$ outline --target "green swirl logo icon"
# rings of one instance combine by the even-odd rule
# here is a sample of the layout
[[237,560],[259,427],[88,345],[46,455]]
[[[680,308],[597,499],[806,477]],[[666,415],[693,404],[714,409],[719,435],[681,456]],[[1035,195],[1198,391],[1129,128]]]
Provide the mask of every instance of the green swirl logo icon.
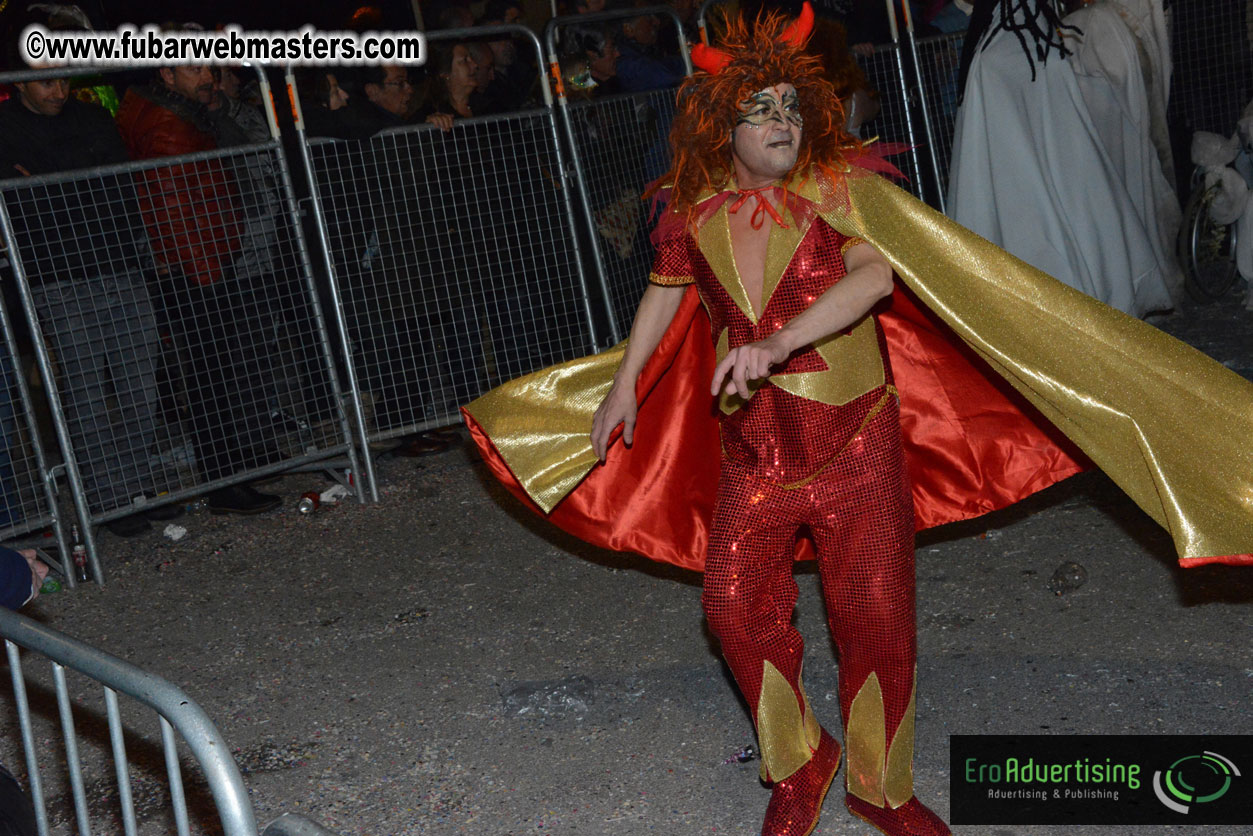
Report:
[[1201,755],[1188,755],[1177,760],[1165,771],[1159,770],[1154,773],[1153,786],[1156,796],[1163,805],[1181,814],[1188,814],[1192,805],[1213,802],[1224,796],[1231,787],[1233,777],[1241,777],[1241,773],[1231,760],[1214,752],[1206,751]]

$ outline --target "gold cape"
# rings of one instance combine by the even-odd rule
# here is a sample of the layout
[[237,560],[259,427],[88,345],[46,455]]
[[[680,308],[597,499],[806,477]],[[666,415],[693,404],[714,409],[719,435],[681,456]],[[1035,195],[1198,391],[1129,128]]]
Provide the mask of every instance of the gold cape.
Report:
[[[874,173],[854,167],[837,184],[820,175],[809,177],[794,190],[817,205],[820,216],[841,233],[869,241],[887,258],[902,281],[971,348],[1073,442],[1172,537],[1182,566],[1216,562],[1253,565],[1253,384],[1208,357],[1154,327],[1088,297],[1009,254],[942,215]],[[588,440],[593,413],[609,389],[623,352],[622,346],[505,384],[467,407],[527,493],[547,513],[583,479],[597,462]]]

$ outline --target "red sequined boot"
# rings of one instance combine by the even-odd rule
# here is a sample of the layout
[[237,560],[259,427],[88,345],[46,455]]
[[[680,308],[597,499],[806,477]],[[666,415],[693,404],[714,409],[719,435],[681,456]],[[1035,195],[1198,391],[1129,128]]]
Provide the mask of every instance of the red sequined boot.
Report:
[[895,809],[888,807],[878,807],[848,793],[845,799],[845,803],[851,813],[869,823],[888,836],[950,836],[950,830],[938,816],[914,797],[910,798],[905,804]]
[[841,752],[839,745],[823,728],[819,745],[808,762],[789,777],[775,783],[760,836],[808,836],[816,826],[821,812],[823,801],[839,767]]

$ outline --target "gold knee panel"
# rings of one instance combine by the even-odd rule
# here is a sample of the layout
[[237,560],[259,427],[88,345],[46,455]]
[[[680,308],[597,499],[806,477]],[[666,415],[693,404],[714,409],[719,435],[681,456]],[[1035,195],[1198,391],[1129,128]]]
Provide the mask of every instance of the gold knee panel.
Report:
[[881,687],[877,676],[873,671],[859,690],[850,707],[848,725],[845,731],[845,745],[847,761],[847,785],[849,793],[871,804],[896,808],[906,803],[913,795],[913,765],[915,697],[913,692],[889,748],[886,741],[886,723]]

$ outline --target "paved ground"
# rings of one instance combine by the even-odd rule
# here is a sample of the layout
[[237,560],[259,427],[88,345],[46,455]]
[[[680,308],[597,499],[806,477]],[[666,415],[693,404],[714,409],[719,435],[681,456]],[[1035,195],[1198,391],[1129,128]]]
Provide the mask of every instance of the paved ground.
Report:
[[[380,460],[381,503],[339,505],[302,518],[293,508],[300,492],[326,486],[317,475],[288,476],[273,485],[287,498],[286,510],[249,521],[194,513],[181,521],[191,533],[176,544],[156,534],[125,542],[102,533],[109,585],[45,597],[29,609],[35,617],[178,682],[203,705],[234,748],[262,823],[286,811],[301,811],[342,834],[755,834],[769,794],[756,779],[758,763],[726,762],[754,739],[750,719],[702,625],[698,576],[630,557],[596,551],[549,529],[501,493],[466,450],[422,460]],[[1252,570],[1218,567],[1179,571],[1166,536],[1099,473],[1079,476],[1005,512],[923,536],[918,549],[919,674],[917,792],[947,815],[949,735],[963,733],[1253,733]],[[1253,377],[1253,315],[1232,299],[1161,323],[1247,376]],[[810,640],[806,667],[810,697],[826,723],[837,726],[836,674],[813,573],[804,569],[797,621]],[[127,712],[143,834],[167,832],[152,719]],[[70,689],[95,707],[81,714],[92,797],[103,804],[116,790],[98,751],[105,735],[95,690],[74,679]],[[817,834],[869,834],[832,796]],[[1085,567],[1087,583],[1059,596],[1047,584],[1065,560]],[[1075,828],[959,827],[959,833],[995,836],[1073,833]],[[1220,829],[1111,826],[1103,834],[1218,833]],[[8,719],[0,731],[0,757],[17,765],[16,728]],[[207,798],[192,787],[197,832],[213,832]],[[37,711],[52,720],[48,689],[31,695]],[[37,737],[51,743],[52,725],[41,720]],[[97,824],[113,826],[102,806]],[[56,832],[69,829],[62,811]]]

